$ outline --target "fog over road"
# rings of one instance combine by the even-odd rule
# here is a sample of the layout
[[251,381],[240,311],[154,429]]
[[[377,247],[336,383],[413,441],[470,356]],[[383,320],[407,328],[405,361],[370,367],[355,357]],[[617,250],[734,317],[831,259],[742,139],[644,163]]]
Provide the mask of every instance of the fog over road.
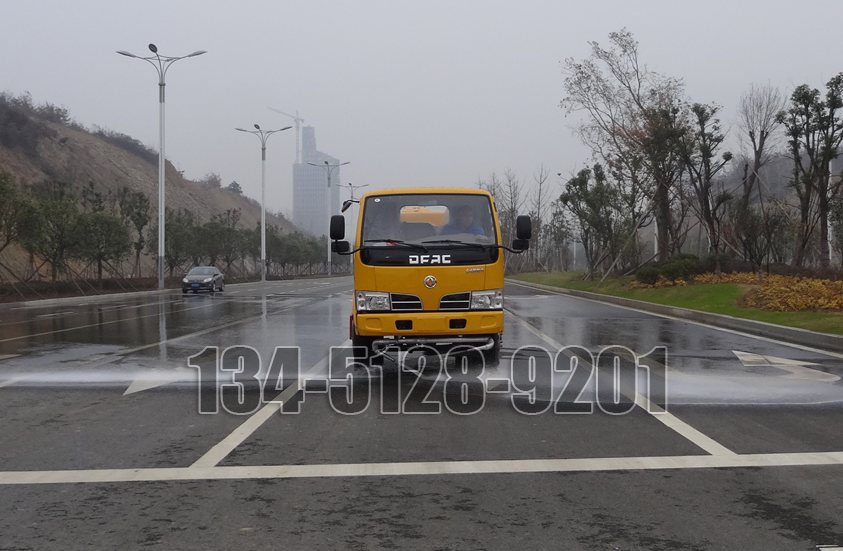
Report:
[[[843,356],[509,283],[505,290],[506,327],[501,364],[463,371],[431,361],[421,373],[401,372],[390,358],[380,370],[355,371],[349,392],[283,392],[281,400],[301,398],[299,414],[278,412],[278,401],[257,407],[248,415],[198,413],[197,371],[186,359],[209,347],[250,346],[268,369],[275,346],[299,346],[302,380],[325,381],[330,347],[347,344],[353,279],[344,277],[230,285],[215,295],[157,294],[62,300],[48,306],[3,304],[0,314],[0,549],[134,548],[142,545],[164,549],[249,548],[481,548],[646,549],[805,549],[843,543]],[[595,403],[590,414],[556,414],[591,402],[606,373],[583,380],[578,398],[564,369],[607,346],[625,347],[649,361],[651,394],[640,384],[630,412],[614,416]],[[355,415],[342,415],[331,404],[349,396],[370,398]],[[567,345],[552,369],[538,347],[553,354]],[[666,406],[660,369],[667,363]],[[666,346],[666,362],[650,351]],[[529,385],[536,400],[519,392]]]

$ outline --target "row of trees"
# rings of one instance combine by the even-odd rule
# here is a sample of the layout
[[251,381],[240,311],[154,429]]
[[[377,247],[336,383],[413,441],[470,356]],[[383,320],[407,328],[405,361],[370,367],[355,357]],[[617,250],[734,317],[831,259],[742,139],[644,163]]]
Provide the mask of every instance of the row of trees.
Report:
[[[590,272],[628,271],[654,259],[662,262],[681,252],[690,233],[706,236],[708,253],[718,260],[725,254],[745,259],[758,268],[773,262],[825,269],[830,265],[828,225],[842,223],[841,177],[832,173],[831,162],[838,157],[843,136],[843,73],[829,80],[823,92],[805,85],[798,86],[787,100],[772,86],[753,86],[742,96],[738,111],[738,155],[726,150],[726,133],[720,119],[720,105],[694,102],[686,97],[682,80],[649,71],[639,58],[638,43],[626,29],[610,34],[608,48],[593,41],[590,55],[584,60],[564,60],[564,97],[561,104],[567,113],[582,115],[577,132],[592,153],[592,162],[567,181],[557,203],[560,220],[566,221],[574,239],[582,245]],[[656,243],[654,254],[648,255],[639,234],[652,225]]]
[[[42,182],[23,188],[17,186],[9,174],[0,174],[0,255],[15,243],[30,256],[25,273],[19,273],[6,262],[0,261],[0,268],[15,280],[24,281],[40,278],[43,267],[48,267],[51,281],[61,278],[83,278],[84,274],[94,273],[97,280],[102,283],[104,275],[120,278],[141,277],[145,267],[151,272],[154,267],[148,258],[157,258],[157,225],[149,197],[143,193],[125,188],[116,193],[98,191],[93,184],[81,187],[55,182]],[[165,264],[170,276],[178,275],[191,265],[214,264],[232,275],[245,276],[260,271],[260,227],[242,228],[240,209],[230,209],[201,222],[188,210],[168,210],[166,214]],[[318,272],[324,268],[326,242],[298,233],[283,233],[277,226],[267,226],[267,261],[270,275],[284,276]]]
[[[261,235],[259,222],[253,228],[243,228],[240,223],[241,213],[239,209],[230,209],[213,216],[207,221],[200,223],[189,210],[167,211],[166,216],[167,239],[165,243],[164,262],[171,277],[186,266],[207,264],[219,266],[224,272],[245,274],[259,271]],[[280,277],[318,273],[324,270],[327,244],[324,238],[319,239],[296,232],[284,234],[276,225],[268,225],[266,239],[268,275]],[[151,255],[157,255],[157,240],[150,239],[148,249]],[[157,235],[157,223],[153,224],[149,235]]]

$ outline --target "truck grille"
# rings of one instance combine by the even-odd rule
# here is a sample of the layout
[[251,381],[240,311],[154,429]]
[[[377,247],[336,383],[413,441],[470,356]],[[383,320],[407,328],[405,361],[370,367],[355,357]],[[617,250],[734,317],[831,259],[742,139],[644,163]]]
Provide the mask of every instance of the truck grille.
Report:
[[393,311],[418,311],[422,310],[422,303],[418,296],[406,294],[390,293],[390,299]]
[[464,293],[459,293],[446,295],[441,298],[439,306],[440,310],[468,310],[470,306],[470,293],[466,292]]

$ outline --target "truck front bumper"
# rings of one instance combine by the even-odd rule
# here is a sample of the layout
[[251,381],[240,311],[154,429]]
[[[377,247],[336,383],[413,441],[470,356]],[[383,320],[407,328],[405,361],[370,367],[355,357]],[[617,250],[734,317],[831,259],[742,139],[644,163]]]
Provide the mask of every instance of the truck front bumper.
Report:
[[498,334],[503,331],[504,315],[502,310],[490,310],[488,311],[461,311],[357,313],[354,321],[355,333],[360,336],[384,337],[389,336],[413,338],[434,337],[441,339],[445,337],[465,337]]
[[494,347],[495,341],[492,336],[478,337],[470,337],[451,335],[445,335],[440,337],[403,337],[376,339],[372,342],[372,347],[375,353],[385,350],[390,347],[399,347],[399,349],[406,349],[415,346],[422,345],[437,349],[447,349],[459,345],[464,345],[477,350],[488,350]]

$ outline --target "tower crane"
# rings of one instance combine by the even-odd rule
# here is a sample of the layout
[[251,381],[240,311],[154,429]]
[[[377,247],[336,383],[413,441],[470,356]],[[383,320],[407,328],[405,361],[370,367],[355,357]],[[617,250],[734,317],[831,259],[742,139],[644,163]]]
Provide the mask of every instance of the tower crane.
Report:
[[298,110],[296,110],[295,115],[290,114],[270,106],[268,109],[272,111],[288,117],[294,121],[296,134],[296,163],[302,163],[301,154],[301,126],[304,122],[304,119],[299,114]]

